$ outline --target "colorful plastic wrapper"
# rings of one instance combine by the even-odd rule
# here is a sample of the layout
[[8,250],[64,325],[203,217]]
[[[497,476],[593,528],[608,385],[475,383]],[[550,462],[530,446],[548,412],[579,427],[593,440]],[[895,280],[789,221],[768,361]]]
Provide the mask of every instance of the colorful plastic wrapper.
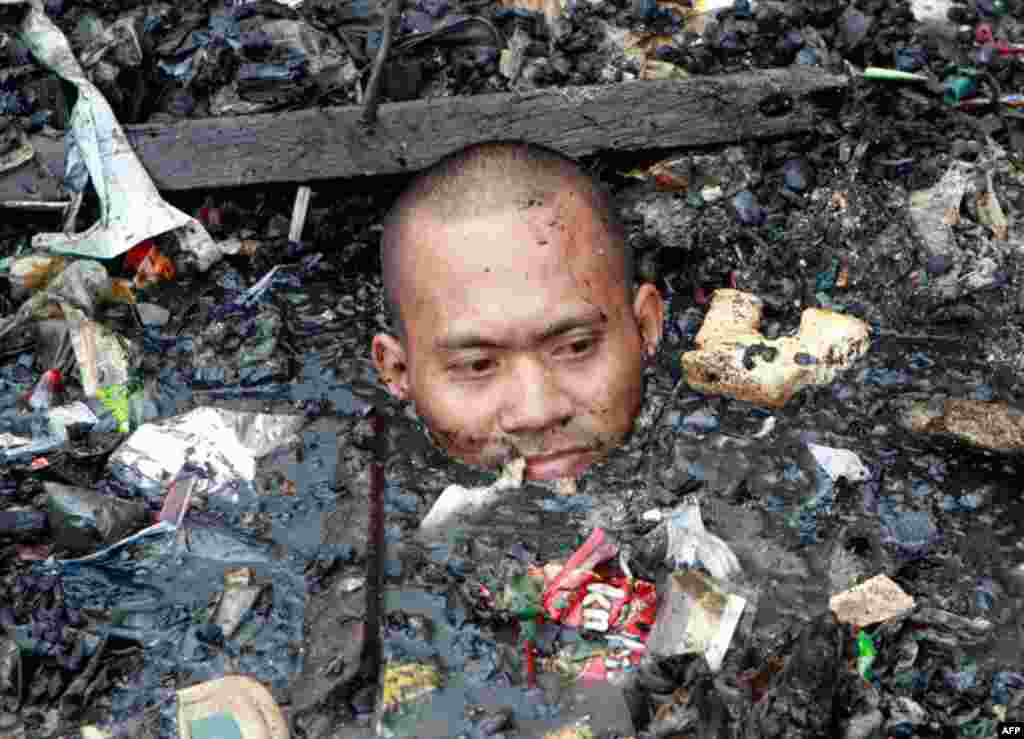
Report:
[[601,528],[595,528],[588,539],[572,556],[544,592],[543,603],[545,613],[554,620],[561,620],[573,607],[575,594],[594,577],[593,570],[600,564],[610,559],[618,554],[618,546],[614,539]]
[[76,89],[75,103],[69,118],[65,163],[65,182],[83,183],[82,170],[86,170],[99,199],[100,217],[92,227],[80,233],[40,233],[33,237],[33,247],[53,252],[78,254],[103,259],[116,257],[146,238],[180,229],[212,245],[212,238],[195,219],[164,201],[136,155],[105,97],[88,78],[73,53],[66,37],[47,16],[41,0],[0,0],[4,5],[22,5],[27,10],[20,29],[23,40],[38,61]]
[[428,662],[395,661],[387,663],[384,669],[383,684],[379,703],[376,733],[382,737],[411,736],[411,730],[429,716],[434,694],[443,688],[440,668]]
[[100,323],[88,319],[76,309],[68,308],[65,313],[71,313],[69,324],[72,345],[79,370],[82,387],[87,397],[99,397],[101,389],[116,385],[124,385],[130,380],[134,354],[128,341]]
[[17,315],[22,319],[44,319],[49,317],[52,310],[51,305],[55,303],[73,308],[85,317],[92,317],[97,303],[114,295],[114,284],[104,266],[95,260],[82,259],[74,261],[47,277],[45,283],[40,282],[33,295],[20,307]]
[[668,589],[648,641],[648,649],[656,658],[689,654],[704,654],[711,671],[718,672],[746,608],[752,613],[755,607],[756,595],[734,584],[718,581],[696,570],[681,570],[668,577]]
[[[601,529],[596,529],[563,566],[553,562],[542,568],[532,566],[525,575],[512,579],[501,599],[501,605],[520,619],[520,635],[526,640],[528,676],[532,676],[535,657],[541,670],[587,686],[596,683],[616,683],[637,666],[647,650],[646,642],[658,611],[657,591],[652,583],[636,579],[623,572],[615,557],[618,552],[617,544]],[[549,636],[540,638],[538,625],[549,617],[555,624],[545,624]],[[573,637],[581,632],[588,634],[585,640]]]

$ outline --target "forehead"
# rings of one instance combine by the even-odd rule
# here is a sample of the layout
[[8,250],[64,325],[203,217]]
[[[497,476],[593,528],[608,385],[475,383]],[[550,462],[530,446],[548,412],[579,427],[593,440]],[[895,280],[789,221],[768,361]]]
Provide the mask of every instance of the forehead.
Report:
[[[482,216],[467,218],[449,223],[439,221],[425,214],[414,216],[404,229],[404,262],[421,268],[429,266],[436,271],[447,271],[452,277],[483,268],[516,270],[521,268],[549,266],[570,259],[582,266],[599,263],[614,267],[614,257],[605,230],[596,216],[583,206],[575,193],[566,193],[552,204],[510,203],[509,208]],[[618,270],[612,270],[608,277],[614,279]]]
[[402,272],[403,314],[412,333],[432,335],[444,330],[447,324],[469,320],[486,321],[496,328],[511,330],[516,325],[543,320],[544,314],[568,304],[591,304],[610,311],[624,300],[620,260],[597,217],[565,198],[558,204],[528,207],[514,206],[498,213],[445,225],[425,218],[408,224],[410,241]]

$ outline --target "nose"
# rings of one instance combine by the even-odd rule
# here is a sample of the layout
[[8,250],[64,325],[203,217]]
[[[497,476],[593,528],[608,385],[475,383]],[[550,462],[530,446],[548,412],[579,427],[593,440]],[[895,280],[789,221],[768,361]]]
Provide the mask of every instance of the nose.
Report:
[[560,385],[547,367],[540,361],[525,359],[517,364],[508,387],[499,421],[504,432],[509,435],[535,433],[566,423],[572,417],[573,405],[570,396]]

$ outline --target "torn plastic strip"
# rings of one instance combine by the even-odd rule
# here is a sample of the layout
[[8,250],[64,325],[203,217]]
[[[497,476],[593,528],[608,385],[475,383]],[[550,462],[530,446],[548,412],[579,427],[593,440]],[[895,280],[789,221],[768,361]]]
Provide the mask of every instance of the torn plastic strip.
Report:
[[65,179],[75,179],[76,170],[84,163],[100,202],[100,217],[92,227],[78,234],[40,233],[33,237],[33,248],[105,259],[117,256],[145,238],[181,229],[189,233],[195,241],[197,232],[201,234],[200,240],[212,244],[212,239],[197,221],[164,201],[131,146],[106,99],[86,76],[63,33],[45,14],[41,0],[0,0],[4,5],[23,5],[28,9],[19,29],[25,44],[40,63],[77,89],[77,97],[69,119]]

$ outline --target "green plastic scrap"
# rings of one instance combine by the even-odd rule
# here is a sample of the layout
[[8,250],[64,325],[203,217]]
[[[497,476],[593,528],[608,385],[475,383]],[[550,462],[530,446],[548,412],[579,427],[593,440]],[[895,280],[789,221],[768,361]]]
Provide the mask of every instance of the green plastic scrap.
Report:
[[867,67],[864,71],[863,78],[869,80],[900,81],[930,81],[930,78],[925,75],[901,71],[896,69],[873,67]]
[[857,639],[857,672],[866,680],[870,680],[874,677],[871,671],[871,667],[877,655],[876,649],[872,637],[865,631],[861,630],[858,634]]
[[143,397],[137,388],[124,383],[98,388],[97,397],[105,408],[109,410],[118,422],[118,432],[127,433],[139,425],[141,420],[138,406]]
[[536,619],[520,619],[520,633],[522,639],[534,642],[537,641],[538,631]]
[[997,723],[994,719],[978,719],[962,724],[959,729],[960,735],[966,737],[988,737],[996,735],[997,727]]
[[130,411],[129,394],[126,386],[122,384],[99,388],[96,395],[104,407],[110,411],[118,422],[118,431],[126,434],[129,430],[129,423]]

